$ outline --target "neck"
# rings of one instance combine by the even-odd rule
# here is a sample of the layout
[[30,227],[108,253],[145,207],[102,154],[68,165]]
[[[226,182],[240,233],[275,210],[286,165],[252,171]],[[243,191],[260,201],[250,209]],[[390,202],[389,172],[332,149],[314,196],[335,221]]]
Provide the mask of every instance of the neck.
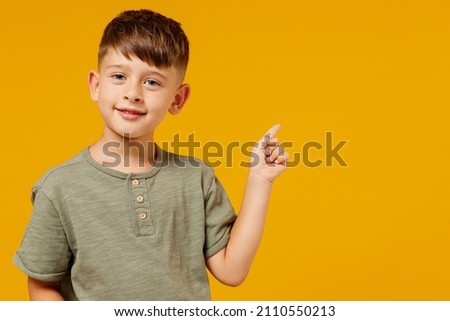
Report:
[[99,163],[104,166],[126,173],[134,172],[136,173],[149,171],[153,168],[156,162],[156,148],[153,139],[153,131],[151,134],[141,137],[131,138],[127,136],[121,136],[115,133],[110,133],[105,130],[103,136],[95,143],[89,147],[89,151],[92,157]]

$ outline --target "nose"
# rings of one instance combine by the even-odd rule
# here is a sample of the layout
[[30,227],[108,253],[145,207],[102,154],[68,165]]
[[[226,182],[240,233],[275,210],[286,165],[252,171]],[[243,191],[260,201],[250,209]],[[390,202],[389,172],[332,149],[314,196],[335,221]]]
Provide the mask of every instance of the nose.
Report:
[[136,84],[130,83],[125,89],[123,98],[124,100],[136,103],[142,101],[142,95],[138,85]]

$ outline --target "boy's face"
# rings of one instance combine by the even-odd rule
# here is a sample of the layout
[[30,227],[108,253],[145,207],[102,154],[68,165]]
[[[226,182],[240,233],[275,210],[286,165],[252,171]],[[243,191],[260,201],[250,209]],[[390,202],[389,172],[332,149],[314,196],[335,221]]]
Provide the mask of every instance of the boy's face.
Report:
[[126,136],[136,139],[153,139],[153,133],[168,111],[173,114],[180,112],[190,93],[189,85],[180,85],[180,77],[175,67],[161,68],[151,66],[133,55],[130,60],[116,50],[109,49],[99,65],[99,73],[89,72],[89,83],[92,99],[98,102],[100,113],[105,122],[105,134],[111,137]]

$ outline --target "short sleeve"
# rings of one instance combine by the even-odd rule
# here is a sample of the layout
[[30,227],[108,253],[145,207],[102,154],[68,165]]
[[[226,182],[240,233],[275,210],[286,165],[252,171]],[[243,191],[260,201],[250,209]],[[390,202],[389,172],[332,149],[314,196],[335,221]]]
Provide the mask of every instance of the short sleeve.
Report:
[[236,219],[236,215],[234,210],[226,193],[218,179],[215,176],[213,177],[205,198],[206,228],[206,237],[204,249],[205,257],[207,258],[219,252],[228,242],[232,225]]
[[69,264],[72,254],[69,247],[64,229],[61,223],[59,215],[52,202],[40,188],[35,188],[32,195],[33,207],[33,212],[24,235],[21,245],[14,258],[14,262],[24,273],[33,278],[43,281],[54,281],[61,280],[67,272]]

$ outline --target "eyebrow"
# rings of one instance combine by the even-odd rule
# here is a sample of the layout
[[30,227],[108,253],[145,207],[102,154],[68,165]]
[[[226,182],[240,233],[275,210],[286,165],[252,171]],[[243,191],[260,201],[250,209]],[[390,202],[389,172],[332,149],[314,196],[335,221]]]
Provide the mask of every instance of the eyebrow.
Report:
[[[121,69],[129,69],[129,67],[125,65],[121,64],[112,64],[114,65],[109,65],[105,67],[105,70],[116,68]],[[157,71],[151,70],[147,73],[150,74],[154,74],[159,76],[163,78],[163,79],[167,79],[167,76]]]

